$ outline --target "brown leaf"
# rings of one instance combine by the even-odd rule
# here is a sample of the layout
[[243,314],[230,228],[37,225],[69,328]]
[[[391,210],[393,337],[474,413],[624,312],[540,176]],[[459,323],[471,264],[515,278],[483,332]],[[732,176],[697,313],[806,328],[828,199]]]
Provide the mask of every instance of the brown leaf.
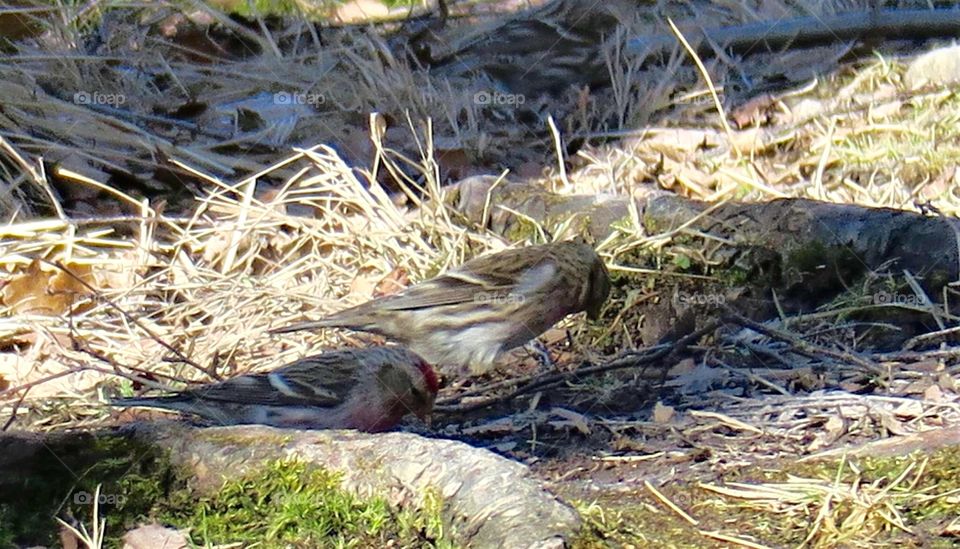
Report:
[[960,537],[960,517],[955,519],[942,530],[941,535],[957,538],[955,537]]
[[939,385],[932,385],[926,389],[923,394],[924,401],[935,402],[940,402],[944,400],[944,393]]
[[957,392],[957,382],[950,374],[946,372],[942,372],[938,378],[938,384],[940,388],[944,391]]
[[675,414],[675,409],[658,401],[655,405],[653,412],[653,422],[660,424],[665,424],[670,422],[673,418]]
[[555,427],[559,427],[572,426],[578,430],[581,434],[590,435],[591,431],[587,417],[574,411],[558,407],[555,407],[550,410],[550,414],[561,417],[563,421],[552,421],[548,423]]
[[916,400],[911,400],[901,404],[895,408],[893,412],[896,417],[908,420],[922,416],[924,410],[922,403]]
[[904,425],[904,423],[896,419],[893,414],[886,412],[881,412],[880,417],[881,423],[885,429],[894,435],[905,436],[913,433]]
[[772,94],[762,94],[751,99],[731,112],[731,118],[740,129],[756,124],[763,125],[767,123],[769,119],[768,111],[772,111],[778,100]]
[[377,298],[395,294],[409,286],[410,282],[407,270],[402,267],[397,267],[380,280],[373,289],[372,297]]
[[79,549],[81,542],[73,532],[64,526],[60,524],[59,536],[62,549]]
[[[60,315],[70,311],[78,295],[90,294],[89,289],[80,282],[78,278],[92,285],[94,281],[91,266],[83,264],[69,264],[65,265],[75,277],[60,270],[51,271],[42,269],[39,260],[34,260],[24,272],[18,273],[8,280],[0,293],[0,300],[18,314],[35,314]],[[82,309],[88,309],[92,304],[87,302]]]

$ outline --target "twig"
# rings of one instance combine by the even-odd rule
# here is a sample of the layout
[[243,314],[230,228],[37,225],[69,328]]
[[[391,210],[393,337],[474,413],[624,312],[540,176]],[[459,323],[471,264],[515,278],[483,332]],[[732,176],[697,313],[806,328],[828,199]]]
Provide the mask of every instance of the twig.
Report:
[[676,343],[665,343],[656,345],[647,349],[629,351],[617,358],[604,364],[579,368],[573,371],[556,374],[550,374],[531,379],[529,383],[509,394],[484,400],[473,404],[460,406],[436,406],[435,411],[443,413],[464,413],[492,406],[509,401],[524,394],[585,376],[603,373],[623,369],[635,367],[655,362],[671,354],[687,347],[704,335],[714,330],[719,326],[720,322],[712,322],[706,326],[681,338]]
[[28,390],[31,388],[55,379],[76,373],[81,372],[89,368],[86,366],[75,366],[67,370],[60,372],[14,387],[13,387],[0,391],[0,399],[9,394],[13,394],[22,391]]
[[[772,22],[762,22],[736,26],[707,29],[685,28],[687,34],[703,34],[711,40],[703,40],[701,36],[694,36],[692,41],[696,43],[696,51],[702,55],[712,54],[709,42],[715,42],[730,50],[749,53],[752,49],[766,51],[788,46],[797,48],[806,45],[822,46],[834,42],[854,40],[863,36],[895,38],[917,38],[939,36],[955,36],[960,30],[960,12],[945,9],[923,10],[900,10],[858,11],[845,13],[831,17],[802,17]],[[628,39],[625,52],[630,55],[645,55],[649,58],[658,58],[659,54],[674,47],[675,39],[672,35],[663,34],[654,36]]]
[[735,153],[737,158],[741,158],[742,154],[733,135],[734,133],[727,120],[727,117],[713,81],[709,74],[700,57],[676,26],[670,17],[667,21],[672,31],[691,57],[705,81],[708,87],[720,120],[732,149]]
[[189,384],[198,382],[187,380],[174,376],[157,372],[150,371],[139,367],[120,364],[105,355],[86,346],[78,342],[74,346],[75,350],[88,355],[114,368],[113,374],[120,376],[145,385],[169,391],[169,387],[165,387],[145,377],[143,378],[126,373],[121,370],[123,368],[131,370],[138,373],[159,378],[163,378],[175,382]]
[[138,319],[105,296],[97,289],[75,274],[65,266],[59,262],[53,262],[45,259],[41,259],[42,262],[55,266],[61,270],[66,274],[89,290],[99,299],[118,312],[125,318],[145,332],[152,339],[178,357],[179,361],[189,365],[218,381],[223,380],[216,372],[203,367],[189,358],[176,348],[166,342]]
[[16,418],[19,407],[21,406],[27,395],[29,391],[29,387],[28,389],[22,392],[19,399],[13,406],[10,417],[5,423],[0,431],[7,431],[10,426],[12,425]]
[[644,486],[653,496],[681,518],[693,526],[696,526],[700,523],[683,510],[652,485],[648,480],[644,480]]
[[736,324],[772,338],[786,342],[793,347],[796,352],[814,358],[822,358],[818,355],[826,356],[842,362],[852,363],[873,374],[883,377],[887,373],[885,369],[873,362],[851,352],[839,351],[805,341],[793,335],[783,331],[768,327],[758,322],[749,319],[735,312],[727,306],[727,312],[723,320]]

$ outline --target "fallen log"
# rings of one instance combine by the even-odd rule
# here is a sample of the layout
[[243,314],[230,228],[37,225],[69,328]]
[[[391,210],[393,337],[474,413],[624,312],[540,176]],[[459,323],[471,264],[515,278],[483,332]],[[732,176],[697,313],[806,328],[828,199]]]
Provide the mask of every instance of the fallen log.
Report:
[[[199,428],[178,422],[136,423],[110,430],[48,434],[0,434],[0,515],[10,522],[13,514],[30,512],[44,520],[51,531],[57,528],[53,517],[62,515],[77,498],[77,490],[97,484],[109,485],[114,500],[133,496],[124,494],[124,478],[172,475],[185,482],[193,498],[216,492],[226,481],[253,472],[278,459],[288,459],[341,474],[341,489],[363,497],[385,496],[392,507],[415,508],[421,507],[428,492],[441,496],[443,527],[458,545],[468,547],[544,548],[561,546],[579,529],[578,513],[540,487],[524,465],[457,441],[425,438],[411,433],[390,433],[374,435],[350,431],[304,431],[255,426]],[[114,468],[103,469],[104,464],[117,464]],[[88,500],[93,488],[83,493]],[[176,479],[166,479],[165,487]]]

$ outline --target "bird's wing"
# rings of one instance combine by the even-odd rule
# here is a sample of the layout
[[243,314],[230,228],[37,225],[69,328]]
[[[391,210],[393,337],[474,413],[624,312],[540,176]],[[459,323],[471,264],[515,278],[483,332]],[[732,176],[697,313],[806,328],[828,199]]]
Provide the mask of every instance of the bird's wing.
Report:
[[546,255],[538,250],[518,249],[502,252],[493,256],[484,256],[470,261],[457,268],[437,277],[414,286],[394,296],[374,302],[380,310],[405,310],[464,303],[475,301],[481,292],[490,297],[507,295],[512,293],[528,296],[549,281],[556,268]]
[[342,403],[346,395],[355,383],[354,375],[356,370],[353,364],[344,364],[343,358],[318,355],[305,358],[272,372],[244,375],[218,383],[193,389],[184,394],[208,400],[256,405],[333,407]]

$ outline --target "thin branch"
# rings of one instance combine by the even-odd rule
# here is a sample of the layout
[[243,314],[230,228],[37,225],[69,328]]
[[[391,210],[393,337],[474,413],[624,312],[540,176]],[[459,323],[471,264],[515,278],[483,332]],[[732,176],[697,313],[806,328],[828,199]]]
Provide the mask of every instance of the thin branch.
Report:
[[44,259],[40,259],[45,263],[55,266],[61,270],[66,274],[92,292],[97,299],[102,301],[119,313],[126,319],[142,330],[152,339],[157,343],[169,351],[176,355],[179,361],[189,365],[218,381],[223,379],[212,368],[205,368],[186,356],[181,351],[165,341],[138,319],[105,296],[97,289],[75,274],[68,268],[59,262],[55,262]]

